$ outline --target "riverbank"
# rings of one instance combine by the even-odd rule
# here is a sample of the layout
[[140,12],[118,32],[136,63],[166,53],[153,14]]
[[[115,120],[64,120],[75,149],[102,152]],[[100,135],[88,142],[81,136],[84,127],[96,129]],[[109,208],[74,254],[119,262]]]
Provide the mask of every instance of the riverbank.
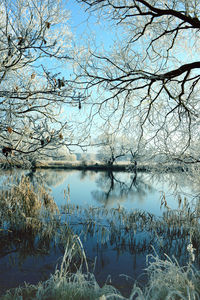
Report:
[[76,161],[41,161],[36,163],[36,168],[49,169],[47,168],[54,169],[74,169],[81,170],[114,171],[126,171],[124,172],[131,171],[164,171],[177,172],[184,171],[185,169],[182,164],[168,163],[163,164],[153,163],[148,163],[140,162],[142,163],[137,163],[137,167],[129,162],[120,162],[112,164],[113,165],[105,164],[104,162],[94,161],[90,162],[90,161],[86,162]]
[[97,161],[68,161],[52,160],[46,161],[48,160],[42,160],[38,161],[31,167],[26,165],[21,161],[14,161],[10,162],[5,160],[0,160],[0,167],[7,169],[15,167],[19,168],[42,169],[71,169],[82,170],[105,171],[120,171],[124,172],[131,171],[137,171],[150,172],[154,171],[159,172],[181,172],[186,170],[188,168],[184,165],[173,162],[168,163],[142,162],[137,162],[137,166],[127,161],[118,162],[113,164],[107,164],[103,162]]

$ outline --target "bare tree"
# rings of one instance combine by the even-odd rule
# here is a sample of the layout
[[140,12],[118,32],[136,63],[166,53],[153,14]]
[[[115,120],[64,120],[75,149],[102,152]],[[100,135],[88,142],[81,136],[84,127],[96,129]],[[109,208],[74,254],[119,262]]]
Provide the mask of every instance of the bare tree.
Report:
[[101,155],[103,160],[110,166],[111,166],[120,158],[124,157],[128,152],[124,144],[122,136],[121,138],[120,138],[113,134],[109,134],[106,130],[99,138],[98,136],[98,141],[101,146],[99,151],[99,155]]
[[[111,51],[91,47],[86,54],[84,50],[85,60],[80,54],[77,71],[78,84],[84,83],[87,91],[91,94],[92,104],[91,116],[100,115],[107,127],[110,123],[115,129],[124,128],[137,131],[141,139],[145,138],[149,144],[154,144],[158,150],[173,153],[184,160],[184,155],[190,152],[190,147],[194,147],[194,142],[198,145],[196,152],[199,147],[199,136],[198,136],[200,120],[199,111],[199,87],[200,77],[199,73],[200,63],[198,55],[200,31],[200,1],[192,0],[136,0],[131,1],[127,0],[122,1],[112,0],[78,0],[78,2],[86,4],[86,8],[92,15],[96,14],[101,19],[110,20],[112,27],[121,34],[119,44],[115,43]],[[193,157],[193,161],[200,161],[197,155]]]
[[64,64],[67,69],[67,64],[72,59],[70,54],[71,48],[70,43],[72,35],[69,29],[68,22],[69,16],[68,11],[62,6],[62,0],[55,1],[51,0],[1,0],[0,13],[0,132],[1,154],[8,159],[13,155],[14,158],[23,157],[35,159],[38,155],[60,146],[64,144],[68,146],[81,143],[84,139],[83,135],[78,134],[74,124],[69,117],[71,109],[69,107],[69,113],[66,112],[66,105],[77,106],[76,111],[79,112],[82,99],[80,95],[76,95],[66,79],[59,72],[55,73],[55,68],[59,63]]

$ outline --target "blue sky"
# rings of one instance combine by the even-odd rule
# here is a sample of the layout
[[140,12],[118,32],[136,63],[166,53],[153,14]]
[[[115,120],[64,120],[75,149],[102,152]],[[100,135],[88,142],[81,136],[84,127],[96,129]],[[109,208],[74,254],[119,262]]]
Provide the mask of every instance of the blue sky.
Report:
[[91,36],[93,33],[99,46],[102,43],[104,43],[104,46],[108,47],[112,45],[116,37],[116,33],[113,26],[108,21],[102,20],[100,24],[97,24],[97,17],[95,17],[95,14],[89,15],[89,13],[85,11],[86,6],[83,7],[82,5],[78,3],[74,0],[68,0],[66,5],[67,9],[69,9],[71,16],[69,23],[70,26],[73,34],[75,35],[75,39],[83,36],[88,34]]
[[[102,44],[108,51],[116,38],[115,29],[108,21],[102,20],[101,24],[97,24],[98,19],[94,15],[90,16],[88,12],[85,12],[85,8],[80,4],[79,4],[74,0],[67,0],[66,3],[66,8],[70,13],[70,18],[68,24],[73,35],[73,39],[77,44],[82,45],[86,44],[91,37],[94,36],[97,46],[101,47]],[[81,110],[79,112],[77,107],[72,107],[67,105],[66,108],[68,114],[73,113],[78,114],[79,121],[85,119],[85,116],[89,108],[89,105],[83,105]],[[65,64],[67,65],[63,65],[61,69],[58,69],[66,79],[68,79],[70,74],[73,70],[70,70],[70,65]],[[95,137],[97,137],[97,133],[95,128]],[[92,137],[94,133],[91,132]]]

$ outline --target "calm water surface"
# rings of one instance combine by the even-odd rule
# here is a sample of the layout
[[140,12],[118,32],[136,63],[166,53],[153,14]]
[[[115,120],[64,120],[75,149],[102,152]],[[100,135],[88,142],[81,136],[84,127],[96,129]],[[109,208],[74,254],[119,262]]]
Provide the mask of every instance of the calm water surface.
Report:
[[137,175],[133,173],[119,172],[110,173],[104,172],[93,172],[89,171],[85,172],[77,171],[47,171],[43,173],[47,184],[51,187],[53,196],[59,206],[65,204],[64,191],[70,188],[70,202],[77,205],[84,206],[102,206],[106,208],[115,208],[119,206],[129,210],[139,209],[147,211],[160,217],[165,209],[161,205],[161,200],[163,195],[165,195],[168,205],[172,209],[178,209],[178,197],[181,196],[191,199],[195,191],[193,190],[191,183],[183,173],[175,174],[160,174],[138,173]]
[[[29,177],[34,185],[41,183],[48,187],[58,206],[62,211],[62,206],[66,204],[67,202],[78,207],[102,207],[107,209],[116,208],[125,209],[129,211],[139,210],[151,213],[159,217],[167,210],[161,203],[162,198],[164,194],[168,206],[172,209],[177,209],[180,203],[178,199],[186,197],[190,202],[197,193],[198,195],[198,189],[184,173],[159,174],[114,172],[114,173],[105,172],[57,170],[37,170],[36,172],[22,171],[18,172],[18,176],[24,174]],[[96,236],[90,235],[79,235],[82,241],[89,261],[94,261],[96,257],[95,270],[95,276],[101,285],[110,274],[114,285],[121,289],[124,294],[128,293],[134,280],[140,278],[141,285],[145,278],[140,277],[146,265],[146,256],[149,252],[151,248],[151,240],[156,238],[144,231],[136,232],[133,241],[131,235],[127,243],[127,233],[124,233],[124,239],[109,238],[102,243],[98,244]],[[34,283],[47,279],[61,259],[64,252],[64,247],[50,245],[48,252],[40,252],[37,243],[37,237],[33,237],[30,243],[29,236],[19,238],[18,236],[19,241],[9,241],[7,246],[4,248],[6,241],[1,240],[6,237],[0,235],[0,241],[1,245],[0,252],[0,289],[1,293],[8,288],[15,287],[25,282]],[[9,172],[1,174],[0,182],[2,186],[6,177],[10,176]],[[26,247],[30,247],[31,243],[36,249],[36,251],[26,251]],[[80,225],[74,224],[74,230],[81,232]],[[125,274],[133,278],[128,280],[119,274]],[[12,172],[11,176],[15,176]]]

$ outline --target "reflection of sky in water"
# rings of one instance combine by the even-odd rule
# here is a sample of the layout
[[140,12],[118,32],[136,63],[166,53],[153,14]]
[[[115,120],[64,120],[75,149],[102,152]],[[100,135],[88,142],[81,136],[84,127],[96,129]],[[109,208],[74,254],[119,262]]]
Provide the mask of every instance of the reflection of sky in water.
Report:
[[[59,206],[66,204],[66,197],[64,200],[64,190],[68,191],[68,185],[70,189],[70,203],[81,206],[103,206],[107,208],[115,208],[119,206],[130,210],[135,209],[144,210],[157,215],[162,215],[164,207],[160,208],[161,204],[161,196],[164,192],[167,204],[170,208],[174,209],[178,208],[178,195],[186,195],[187,199],[191,198],[190,191],[195,188],[184,173],[160,174],[138,173],[136,178],[134,173],[116,172],[108,174],[107,172],[82,171],[76,170],[38,170],[33,173],[26,171],[19,170],[14,174],[16,177],[28,173],[33,184],[44,183],[51,188],[51,192],[55,200]],[[0,179],[0,184],[2,185],[7,176],[13,176],[13,173],[2,172]]]
[[[30,179],[34,185],[42,183],[51,188],[51,192],[55,200],[59,206],[66,204],[66,197],[64,200],[64,191],[70,187],[70,203],[81,206],[102,206],[109,208],[121,206],[129,210],[134,209],[138,209],[147,211],[157,215],[162,215],[160,208],[161,201],[160,196],[163,191],[166,197],[168,206],[172,208],[178,208],[178,203],[177,196],[183,192],[189,193],[190,189],[198,191],[198,189],[183,173],[175,174],[160,174],[138,173],[136,178],[133,173],[129,173],[117,172],[109,174],[105,172],[94,172],[90,171],[84,172],[76,170],[37,170],[33,174],[29,171],[16,170],[15,177],[8,172],[2,172],[0,176],[0,183],[2,188],[8,186],[3,184],[4,180],[11,175],[13,182],[17,184],[21,175],[26,174]],[[87,256],[92,262],[96,259],[95,276],[99,283],[103,284],[108,276],[111,275],[112,282],[117,288],[121,288],[125,293],[130,291],[134,279],[141,280],[138,276],[142,274],[145,267],[146,255],[153,249],[148,247],[153,244],[158,252],[162,250],[159,245],[161,239],[171,237],[161,233],[159,239],[143,228],[137,231],[115,230],[117,223],[116,218],[114,225],[109,227],[107,233],[105,243],[96,242],[102,237],[102,231],[97,230],[98,226],[94,227],[96,235],[92,236],[88,233],[87,238],[84,237],[84,224],[77,222],[77,215],[71,219],[73,226],[73,231],[81,232],[80,237]],[[12,258],[18,260],[18,252],[21,248],[16,250],[14,246],[14,252],[10,251],[7,256],[2,256],[0,262],[0,273],[3,274],[0,278],[1,283],[0,292],[4,289],[16,286],[26,281],[33,283],[48,277],[50,273],[54,272],[55,266],[58,262],[58,257],[63,256],[63,249],[59,247],[54,250],[54,246],[47,254],[37,253],[37,258],[29,254],[22,265],[15,264],[10,266],[9,261]],[[101,214],[98,222],[106,226],[110,222],[102,220],[103,216]],[[125,274],[130,276],[133,280],[128,280],[120,276],[120,274]],[[27,243],[27,237],[21,241]],[[119,233],[122,234],[119,240]],[[173,193],[177,193],[175,198]],[[178,243],[178,239],[173,241]],[[147,248],[143,249],[144,244]],[[171,251],[170,247],[167,251]],[[64,215],[61,216],[65,219]]]
[[164,191],[166,197],[167,203],[170,208],[174,209],[178,208],[178,201],[177,196],[189,192],[189,187],[176,184],[176,188],[171,186],[169,175],[152,179],[150,175],[145,173],[138,173],[135,184],[132,184],[133,175],[129,173],[114,173],[114,181],[113,188],[110,190],[112,183],[110,179],[105,172],[101,172],[97,173],[93,172],[87,172],[83,173],[80,171],[67,172],[67,173],[66,179],[62,180],[61,185],[57,181],[56,186],[52,187],[52,194],[58,205],[62,205],[66,203],[64,196],[64,191],[69,185],[70,189],[70,202],[76,205],[83,206],[104,206],[109,208],[121,206],[129,210],[134,209],[138,209],[147,211],[157,215],[161,215],[164,208],[160,209],[161,199],[161,195]]
[[69,184],[70,190],[70,202],[75,204],[78,205],[84,206],[97,205],[96,202],[95,204],[91,195],[91,191],[96,188],[96,183],[86,176],[83,181],[80,178],[81,172],[77,171],[77,172],[70,173],[67,177],[66,180],[59,185],[57,183],[56,187],[51,187],[52,189],[52,194],[58,205],[62,205],[66,204],[66,199],[64,199],[64,190],[68,191],[67,190]]

